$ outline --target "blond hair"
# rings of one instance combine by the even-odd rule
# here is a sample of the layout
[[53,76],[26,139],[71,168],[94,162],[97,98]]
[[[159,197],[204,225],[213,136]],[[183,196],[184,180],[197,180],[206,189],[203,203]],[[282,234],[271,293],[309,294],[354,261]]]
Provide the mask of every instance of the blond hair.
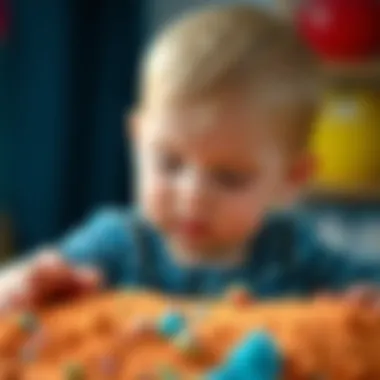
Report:
[[[256,94],[256,98],[263,103],[271,104],[272,110],[285,119],[291,120],[299,128],[293,128],[292,145],[304,145],[310,133],[312,122],[319,103],[320,87],[320,78],[315,59],[297,36],[288,23],[275,16],[248,5],[239,5],[226,7],[214,7],[189,14],[172,24],[161,33],[149,48],[142,65],[140,93],[143,102],[153,98],[196,99],[202,96],[207,96],[233,88],[243,88]],[[292,131],[288,128],[286,135],[290,136]]]

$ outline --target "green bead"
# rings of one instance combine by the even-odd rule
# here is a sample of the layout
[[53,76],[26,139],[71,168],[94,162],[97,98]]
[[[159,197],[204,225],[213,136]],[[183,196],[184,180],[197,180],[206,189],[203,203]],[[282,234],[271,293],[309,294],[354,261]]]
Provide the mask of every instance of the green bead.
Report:
[[169,366],[163,366],[159,368],[159,379],[162,380],[180,380],[180,376],[178,374],[174,369]]
[[194,355],[198,353],[198,349],[199,349],[198,345],[195,339],[191,334],[191,333],[187,331],[183,331],[176,337],[175,338],[173,342],[176,347],[183,353],[189,355]]
[[38,326],[38,321],[35,315],[31,313],[27,312],[28,313],[23,313],[19,318],[19,324],[22,329],[27,332],[31,332],[35,331]]
[[83,367],[78,363],[74,363],[72,362],[67,364],[64,370],[64,379],[67,380],[83,380],[85,379],[85,375]]
[[175,311],[168,311],[162,315],[158,322],[158,329],[159,333],[168,338],[175,336],[181,332],[186,326],[186,320],[184,316],[181,312]]

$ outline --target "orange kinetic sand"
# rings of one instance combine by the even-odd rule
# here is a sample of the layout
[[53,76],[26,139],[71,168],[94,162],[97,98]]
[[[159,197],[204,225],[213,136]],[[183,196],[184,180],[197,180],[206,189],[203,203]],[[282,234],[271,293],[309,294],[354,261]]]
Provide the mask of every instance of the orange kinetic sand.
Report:
[[278,303],[250,303],[246,297],[233,296],[221,301],[184,301],[180,299],[170,299],[156,294],[131,292],[106,295],[34,314],[28,313],[4,317],[0,324],[0,380],[107,380],[174,380],[178,379],[285,380],[380,380],[380,317],[373,310],[357,309],[334,300],[320,299],[305,302],[285,301]]

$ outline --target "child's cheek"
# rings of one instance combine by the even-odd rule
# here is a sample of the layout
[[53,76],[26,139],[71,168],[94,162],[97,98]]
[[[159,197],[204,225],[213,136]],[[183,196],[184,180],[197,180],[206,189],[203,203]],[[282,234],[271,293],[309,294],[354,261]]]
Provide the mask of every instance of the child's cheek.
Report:
[[172,193],[170,187],[167,182],[163,179],[153,174],[147,178],[146,178],[142,187],[142,199],[143,207],[147,216],[156,223],[161,224],[170,218],[171,210],[171,203]]
[[243,192],[240,194],[225,196],[220,198],[218,215],[215,215],[215,221],[219,226],[219,230],[226,235],[232,235],[243,238],[248,234],[252,233],[261,223],[267,208],[266,199],[260,199],[259,195],[253,191],[248,192]]

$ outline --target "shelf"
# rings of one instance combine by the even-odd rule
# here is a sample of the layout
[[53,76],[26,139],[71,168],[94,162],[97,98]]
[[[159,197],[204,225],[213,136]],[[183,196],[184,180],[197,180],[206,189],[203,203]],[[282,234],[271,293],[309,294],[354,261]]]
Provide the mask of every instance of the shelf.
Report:
[[374,59],[368,62],[358,63],[328,63],[323,65],[323,68],[328,78],[332,80],[341,81],[362,81],[370,83],[375,83],[380,84],[380,58],[378,59]]
[[346,187],[339,188],[335,186],[333,187],[317,185],[311,185],[307,190],[305,195],[307,199],[314,200],[339,200],[346,199],[354,201],[375,201],[380,203],[380,183],[379,185],[369,186],[364,186]]

